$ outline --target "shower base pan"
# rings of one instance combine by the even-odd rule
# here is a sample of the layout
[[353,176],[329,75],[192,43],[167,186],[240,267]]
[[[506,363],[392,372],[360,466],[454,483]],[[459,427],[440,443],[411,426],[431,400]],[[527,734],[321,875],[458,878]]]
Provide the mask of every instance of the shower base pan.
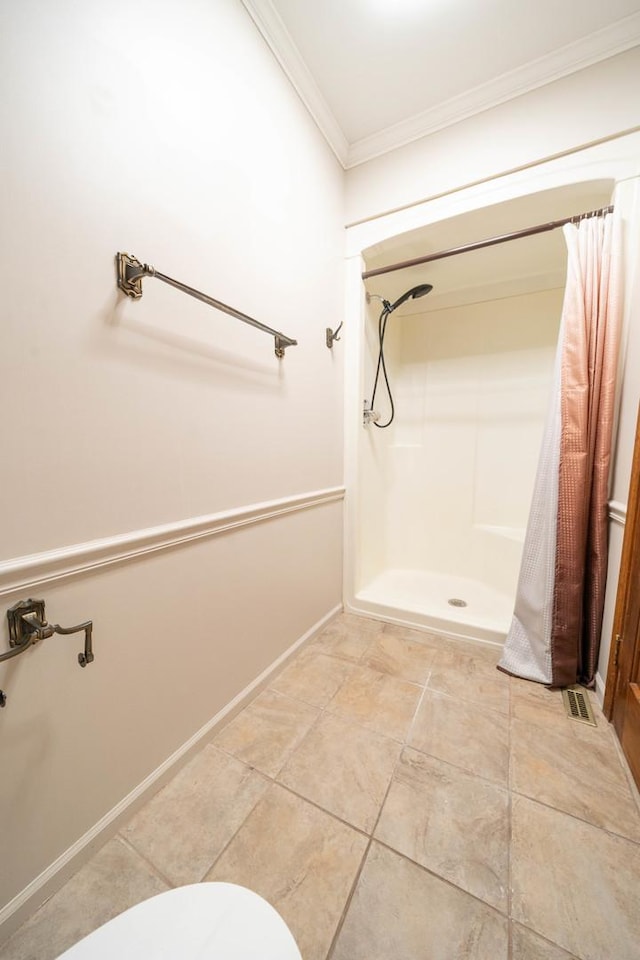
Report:
[[510,624],[513,610],[513,598],[475,580],[428,571],[391,569],[380,574],[357,593],[352,606],[353,611],[376,616],[392,622],[429,630],[453,637],[503,644]]

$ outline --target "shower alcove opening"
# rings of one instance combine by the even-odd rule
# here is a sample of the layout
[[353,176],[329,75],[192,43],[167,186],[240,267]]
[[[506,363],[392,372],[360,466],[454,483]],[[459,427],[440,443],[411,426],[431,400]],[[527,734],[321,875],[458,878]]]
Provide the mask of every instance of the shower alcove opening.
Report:
[[[551,386],[566,274],[566,252],[561,229],[360,281],[362,328],[357,363],[360,373],[350,415],[360,422],[349,434],[355,448],[348,452],[353,482],[347,526],[347,610],[451,636],[502,644],[511,620],[525,531]],[[363,251],[364,269],[368,270],[594,209],[611,202],[613,184],[609,180],[570,185],[520,197],[435,222],[386,239]],[[395,406],[394,422],[384,430],[362,422],[362,404],[370,399],[378,357],[378,322],[381,306],[377,296],[393,302],[413,286],[433,283],[431,294],[405,302],[389,316],[383,348]],[[389,403],[383,383],[378,386],[375,403],[382,424],[388,420]]]

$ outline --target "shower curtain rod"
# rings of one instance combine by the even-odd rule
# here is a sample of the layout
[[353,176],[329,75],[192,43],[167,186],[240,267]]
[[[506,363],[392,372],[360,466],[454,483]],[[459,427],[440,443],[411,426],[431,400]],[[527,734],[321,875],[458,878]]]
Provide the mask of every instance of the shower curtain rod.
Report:
[[526,237],[556,229],[570,223],[577,223],[585,218],[598,217],[613,212],[613,204],[602,208],[558,220],[552,221],[511,233],[482,240],[387,266],[366,271],[361,274],[363,280],[410,267],[439,260],[517,239]]

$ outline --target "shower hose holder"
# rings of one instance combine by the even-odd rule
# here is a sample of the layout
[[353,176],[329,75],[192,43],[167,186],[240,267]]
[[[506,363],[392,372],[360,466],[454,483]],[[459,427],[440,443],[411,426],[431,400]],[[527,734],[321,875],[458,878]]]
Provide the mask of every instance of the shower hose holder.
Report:
[[380,413],[372,408],[369,401],[364,400],[363,405],[363,425],[366,426],[372,423],[377,423],[380,419]]

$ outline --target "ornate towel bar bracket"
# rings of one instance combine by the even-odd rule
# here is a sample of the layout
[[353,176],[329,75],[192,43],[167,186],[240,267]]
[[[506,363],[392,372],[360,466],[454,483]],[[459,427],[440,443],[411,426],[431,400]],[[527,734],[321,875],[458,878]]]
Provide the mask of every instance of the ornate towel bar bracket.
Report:
[[118,286],[130,299],[139,300],[142,296],[142,278],[146,276],[154,277],[187,294],[274,337],[275,354],[279,359],[283,358],[287,347],[297,345],[297,341],[237,310],[197,290],[158,271],[155,267],[141,262],[136,258],[126,253],[116,253],[117,279]]
[[[84,631],[84,649],[77,657],[79,665],[84,667],[95,660],[92,648],[92,635],[93,621],[88,621],[69,627],[63,627],[58,624],[50,624],[45,618],[45,604],[43,600],[26,599],[17,603],[7,611],[10,650],[0,655],[0,662],[14,658],[39,641],[50,637],[55,634],[68,635]],[[6,694],[0,690],[0,708],[6,705]]]

